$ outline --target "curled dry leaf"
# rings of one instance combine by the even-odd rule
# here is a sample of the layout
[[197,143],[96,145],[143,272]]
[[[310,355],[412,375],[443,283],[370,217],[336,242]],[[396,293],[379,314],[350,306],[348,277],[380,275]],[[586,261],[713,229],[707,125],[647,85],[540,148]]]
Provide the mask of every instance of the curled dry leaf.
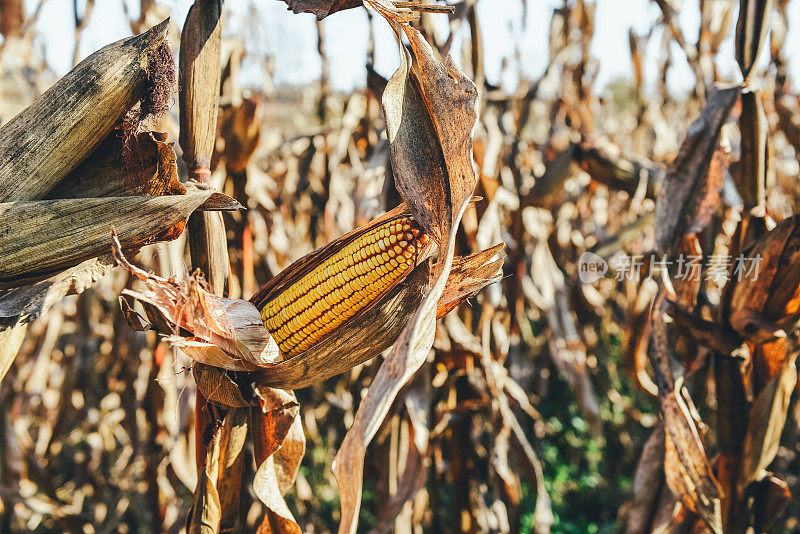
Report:
[[261,392],[262,406],[251,409],[251,424],[253,436],[255,460],[258,466],[254,481],[254,490],[258,498],[266,505],[267,512],[258,532],[301,533],[300,527],[295,521],[283,498],[288,489],[292,486],[305,450],[305,441],[299,416],[299,406],[293,393],[276,389],[268,388]]
[[502,276],[503,257],[492,260],[496,255],[500,254],[505,245],[501,243],[490,248],[468,256],[454,258],[447,284],[439,300],[437,312],[437,318],[441,318],[467,299],[475,295],[484,287],[500,280]]
[[[0,269],[0,288],[16,287],[46,278],[91,258],[106,254],[108,250],[108,231],[114,226],[124,249],[133,249],[158,241],[174,239],[181,233],[187,217],[216,194],[209,190],[192,194],[164,196],[141,196],[8,202],[0,204],[0,256],[4,257]],[[238,203],[230,199],[226,209],[239,209]]]
[[782,221],[772,230],[761,237],[744,255],[757,263],[757,271],[749,276],[743,276],[741,280],[735,280],[730,300],[728,320],[732,327],[743,336],[754,342],[764,342],[786,334],[783,333],[792,328],[800,316],[800,215],[795,215]]
[[653,334],[651,357],[659,392],[659,397],[665,430],[665,471],[667,485],[681,500],[686,507],[700,516],[715,534],[722,532],[720,486],[715,477],[705,451],[699,431],[697,413],[683,385],[682,377],[673,381],[668,360],[668,347],[663,313],[660,309],[662,300],[660,296],[656,301],[651,321],[651,327]]
[[[438,303],[445,289],[453,262],[456,231],[477,182],[472,166],[472,130],[476,120],[477,87],[449,58],[446,64],[435,58],[432,50],[418,31],[387,19],[396,33],[400,45],[401,65],[389,81],[383,95],[383,106],[393,168],[397,186],[423,230],[439,243],[439,260],[434,269],[434,283],[378,371],[334,460],[333,469],[340,489],[342,513],[339,533],[353,533],[356,529],[361,500],[363,465],[366,448],[376,433],[398,392],[424,361],[433,343]],[[410,54],[400,42],[401,29],[407,35],[416,61],[412,72]]]
[[722,186],[724,168],[711,163],[718,146],[721,128],[727,119],[740,91],[738,86],[725,88],[715,85],[709,92],[707,102],[700,115],[691,125],[675,159],[668,168],[667,175],[656,200],[655,227],[657,244],[662,253],[670,254],[684,235],[697,232],[703,229],[716,209],[719,199],[719,192]]
[[737,487],[737,493],[742,496],[748,484],[763,477],[766,469],[775,457],[779,449],[781,436],[786,420],[791,397],[797,383],[797,370],[795,364],[798,352],[794,351],[791,356],[785,360],[780,373],[768,383],[766,387],[761,391],[750,409],[747,430],[744,440],[742,460]]

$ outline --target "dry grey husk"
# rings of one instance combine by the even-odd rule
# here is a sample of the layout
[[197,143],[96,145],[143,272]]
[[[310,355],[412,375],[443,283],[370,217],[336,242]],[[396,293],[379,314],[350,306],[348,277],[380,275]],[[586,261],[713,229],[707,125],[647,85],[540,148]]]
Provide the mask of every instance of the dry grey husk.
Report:
[[[111,227],[115,227],[124,248],[137,248],[155,241],[173,239],[179,235],[188,216],[196,209],[240,209],[239,203],[210,190],[185,195],[120,197],[44,200],[39,201],[0,203],[0,273],[0,289],[20,286],[43,279],[88,259],[106,254],[109,249],[109,234]],[[228,200],[229,206],[203,204],[214,199],[215,195]]]
[[145,33],[110,44],[86,58],[29,106],[0,129],[0,202],[40,199],[77,166],[95,149],[137,102],[142,102],[140,118],[154,111],[163,111],[163,101],[168,100],[173,88],[170,80],[174,81],[174,65],[165,36],[171,19],[167,19]]

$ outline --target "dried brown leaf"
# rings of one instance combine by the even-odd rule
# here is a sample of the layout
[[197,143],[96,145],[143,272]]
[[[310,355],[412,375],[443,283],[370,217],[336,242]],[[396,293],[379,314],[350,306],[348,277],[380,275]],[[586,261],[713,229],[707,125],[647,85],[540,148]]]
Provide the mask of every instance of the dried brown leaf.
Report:
[[[339,533],[355,533],[360,506],[365,449],[377,431],[402,385],[410,379],[426,358],[434,340],[437,307],[452,268],[457,227],[472,195],[477,179],[472,167],[472,130],[476,120],[477,88],[449,58],[446,65],[434,57],[433,51],[417,30],[404,26],[399,26],[388,19],[397,35],[401,54],[401,65],[389,81],[383,96],[383,105],[396,184],[421,227],[439,243],[440,255],[432,286],[381,366],[356,414],[354,422],[335,457],[333,468],[340,489],[342,514]],[[416,61],[412,72],[410,54],[400,42],[401,27],[409,38]]]
[[657,297],[651,321],[651,327],[653,335],[651,357],[659,392],[659,397],[665,430],[665,474],[667,484],[675,495],[679,497],[685,506],[701,517],[715,534],[722,534],[721,505],[721,490],[708,460],[698,427],[697,412],[683,385],[683,377],[673,381],[670,369],[666,327],[661,309],[662,297]]
[[791,328],[800,316],[800,215],[795,215],[782,221],[772,230],[763,236],[746,252],[746,256],[757,263],[757,272],[736,281],[731,295],[729,322],[740,334],[756,342],[768,341],[778,335],[783,335],[782,330]]
[[[260,394],[262,398],[262,406],[251,410],[251,417],[255,457],[258,467],[253,484],[256,495],[267,507],[266,515],[258,530],[259,533],[301,533],[300,529],[282,497],[292,484],[305,448],[305,442],[299,417],[299,407],[293,393],[266,387]],[[277,452],[284,447],[288,448],[281,456]]]
[[113,131],[78,167],[71,172],[46,195],[46,199],[132,196],[143,195],[155,196],[186,193],[186,188],[178,179],[176,160],[173,144],[166,142],[167,134],[160,132],[138,132],[123,142],[122,132],[118,129]]
[[741,497],[749,483],[762,478],[764,471],[774,458],[778,451],[781,436],[786,420],[791,396],[797,383],[797,370],[795,366],[796,354],[786,359],[780,374],[770,381],[757,397],[749,412],[747,432],[744,439],[742,460],[737,487],[737,492]]
[[[768,149],[768,139],[769,127],[759,92],[752,90],[742,92],[741,99],[741,113],[739,121],[742,145],[740,163],[737,172],[732,173],[734,181],[743,200],[745,210],[751,210],[757,206],[764,206],[767,184],[769,154]],[[751,4],[756,2],[747,2]]]
[[668,168],[667,175],[657,197],[655,223],[657,245],[662,252],[670,254],[683,235],[699,232],[706,225],[717,206],[723,178],[723,170],[719,165],[712,167],[711,163],[718,146],[721,128],[727,119],[741,89],[737,86],[725,88],[715,85],[709,92],[706,104],[700,115],[691,125],[675,159]]

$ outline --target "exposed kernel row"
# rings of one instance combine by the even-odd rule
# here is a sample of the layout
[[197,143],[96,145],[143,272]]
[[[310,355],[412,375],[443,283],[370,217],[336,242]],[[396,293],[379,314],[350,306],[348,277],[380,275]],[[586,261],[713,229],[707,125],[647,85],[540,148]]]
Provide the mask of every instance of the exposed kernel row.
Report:
[[307,349],[367,306],[384,291],[413,268],[419,248],[427,241],[428,237],[415,228],[408,217],[385,222],[357,238],[264,306],[261,313],[264,324],[276,340],[283,354],[293,356]]

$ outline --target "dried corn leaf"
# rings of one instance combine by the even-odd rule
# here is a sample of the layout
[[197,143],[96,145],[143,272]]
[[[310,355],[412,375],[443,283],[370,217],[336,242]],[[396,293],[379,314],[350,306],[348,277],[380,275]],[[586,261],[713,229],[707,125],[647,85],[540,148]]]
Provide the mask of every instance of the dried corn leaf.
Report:
[[585,141],[575,147],[575,157],[581,167],[592,179],[609,187],[625,191],[632,195],[643,187],[645,194],[648,198],[655,198],[658,189],[664,179],[665,174],[664,169],[652,162],[646,162],[630,158],[622,154],[613,146],[598,146]]
[[649,534],[652,530],[652,526],[656,509],[664,487],[665,433],[663,424],[655,428],[644,446],[637,466],[632,485],[633,499],[626,507],[627,514],[625,533],[630,534]]
[[743,77],[747,79],[763,45],[769,25],[768,20],[773,4],[772,0],[739,0],[739,15],[736,28],[735,39],[735,56]]
[[756,342],[768,341],[794,326],[800,316],[800,215],[795,215],[784,220],[772,230],[760,238],[747,252],[747,257],[759,263],[757,273],[735,282],[731,296],[729,321],[732,327],[745,337]]
[[781,434],[785,425],[791,397],[797,383],[797,370],[795,366],[796,353],[785,361],[780,374],[770,381],[757,397],[749,412],[747,431],[744,440],[742,460],[737,487],[738,496],[743,496],[748,484],[761,478],[765,474],[765,470],[776,456],[780,445]]
[[499,254],[505,245],[501,243],[490,248],[468,256],[459,256],[454,258],[447,284],[439,300],[437,312],[437,318],[441,318],[461,303],[475,295],[483,288],[500,280],[502,276],[503,257],[492,260],[495,255]]
[[188,515],[186,528],[187,534],[215,534],[219,532],[223,512],[221,506],[217,483],[221,458],[224,453],[224,447],[231,430],[230,420],[234,417],[234,411],[229,411],[223,424],[214,427],[211,439],[205,445],[205,463],[199,470],[199,477],[192,507]]
[[190,176],[205,182],[210,178],[210,163],[213,150],[217,124],[220,78],[221,37],[223,23],[224,3],[219,1],[193,3],[189,11],[181,36],[181,44],[179,54],[179,68],[180,74],[179,101],[181,126],[179,141]]
[[651,323],[653,334],[651,355],[659,392],[659,397],[665,429],[665,471],[667,484],[688,508],[700,516],[715,534],[721,533],[722,529],[720,488],[707,457],[698,428],[697,413],[683,385],[683,378],[673,381],[668,361],[668,347],[663,314],[659,309],[662,298],[657,298]]
[[342,10],[359,7],[363,5],[362,0],[284,0],[290,10],[294,13],[313,13],[319,21],[332,14]]
[[87,260],[50,278],[32,285],[13,289],[0,296],[0,324],[7,324],[19,320],[26,322],[40,317],[55,304],[68,295],[78,294],[84,291],[113,268],[113,258],[109,255],[98,258]]
[[244,448],[248,429],[249,410],[245,409],[231,410],[225,415],[221,425],[222,429],[219,446],[220,450],[218,465],[219,471],[217,477],[216,488],[220,505],[220,531],[229,531],[235,528],[239,514],[239,500],[241,492],[242,474],[245,456]]
[[[266,506],[266,515],[258,530],[259,533],[302,533],[282,497],[292,485],[305,449],[305,442],[299,417],[299,406],[293,393],[275,389],[267,388],[261,394],[264,399],[262,407],[252,409],[251,414],[255,457],[258,467],[253,484],[256,495]],[[286,447],[283,455],[277,452]]]
[[667,175],[657,197],[655,216],[655,229],[658,248],[665,253],[670,253],[684,235],[700,231],[707,224],[719,201],[719,191],[722,186],[723,174],[718,168],[717,172],[711,172],[711,162],[717,149],[720,132],[740,92],[739,86],[724,88],[716,85],[710,90],[706,104],[700,115],[691,125],[675,159],[668,168]]
[[742,141],[740,164],[737,172],[732,174],[738,190],[743,200],[745,209],[749,210],[759,206],[763,206],[765,201],[768,171],[768,138],[769,126],[764,111],[759,92],[751,90],[742,92],[741,99],[741,115],[739,121]]
[[[472,131],[476,118],[477,88],[449,58],[446,65],[434,57],[432,50],[418,31],[390,22],[397,34],[402,64],[389,81],[383,96],[383,105],[396,184],[422,229],[440,243],[440,259],[435,270],[433,285],[379,369],[334,460],[333,469],[340,489],[342,514],[339,533],[355,533],[360,505],[365,451],[378,429],[402,385],[409,380],[426,358],[434,339],[437,307],[452,267],[457,227],[472,195],[477,179],[472,169]],[[400,28],[409,38],[416,61],[412,72],[410,55],[400,42]]]

